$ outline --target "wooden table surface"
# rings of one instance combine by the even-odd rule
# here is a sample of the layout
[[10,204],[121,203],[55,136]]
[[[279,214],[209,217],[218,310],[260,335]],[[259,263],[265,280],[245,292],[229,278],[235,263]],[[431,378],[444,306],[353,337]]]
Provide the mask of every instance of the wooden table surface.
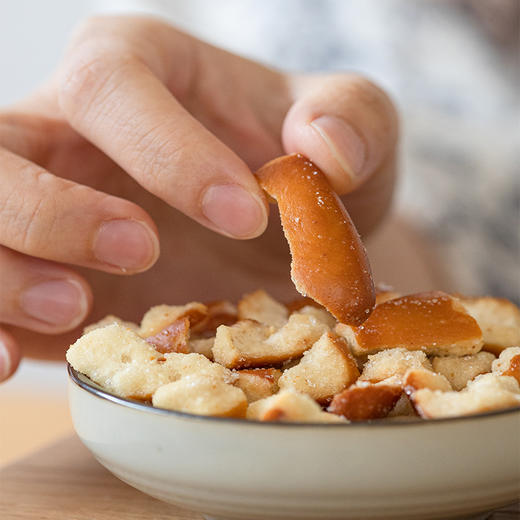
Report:
[[[141,520],[203,520],[200,515],[163,503],[144,494],[127,485],[113,476],[96,461],[76,436],[70,436],[9,466],[0,468],[0,519],[5,520]],[[520,516],[520,507],[516,504],[497,511],[473,517],[474,520],[518,520]]]
[[141,520],[145,519],[162,520],[202,520],[201,516],[163,503],[144,494],[127,485],[113,476],[98,463],[81,443],[77,437],[73,436],[62,440],[55,444],[13,464],[0,469],[0,519],[5,520],[33,519],[44,520]]

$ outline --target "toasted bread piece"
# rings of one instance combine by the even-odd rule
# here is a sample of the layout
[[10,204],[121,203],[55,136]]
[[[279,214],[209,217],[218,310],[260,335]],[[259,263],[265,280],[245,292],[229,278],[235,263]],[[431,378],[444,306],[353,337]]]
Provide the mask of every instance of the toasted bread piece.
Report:
[[437,390],[423,389],[416,391],[411,398],[413,403],[420,416],[427,419],[477,414],[495,410],[516,407],[520,407],[520,390],[519,385],[515,378],[508,376],[498,376],[494,374],[483,374],[468,383],[467,388],[459,392],[442,392]]
[[272,363],[274,354],[270,346],[266,346],[265,341],[273,333],[273,328],[250,320],[238,321],[234,326],[226,326],[222,325],[217,328],[215,340],[212,349],[213,357],[215,361],[229,368],[244,368],[258,366],[264,366]]
[[386,417],[394,407],[403,393],[401,387],[397,385],[381,384],[375,384],[360,382],[335,395],[327,410],[332,413],[342,416],[351,421],[357,421],[377,419]]
[[227,383],[233,383],[236,379],[236,374],[219,364],[211,361],[201,354],[196,353],[184,354],[174,353],[164,354],[166,367],[171,371],[177,374],[177,379],[189,375],[199,375],[203,374],[220,379]]
[[377,306],[367,320],[361,326],[353,327],[341,323],[337,325],[336,332],[345,337],[355,354],[372,353],[391,348],[404,348],[408,350],[420,350],[432,355],[465,355],[477,353],[482,347],[482,333],[477,323],[467,312],[458,300],[442,292],[431,292],[405,296],[387,301]]
[[227,300],[219,300],[207,303],[206,302],[207,314],[199,321],[195,320],[191,320],[190,325],[191,336],[195,339],[215,337],[217,327],[221,325],[225,325],[229,326],[235,324],[238,319],[236,306]]
[[303,296],[309,296],[322,305],[340,321],[354,325],[360,325],[370,313],[375,304],[375,292],[368,259],[362,242],[342,202],[331,187],[326,177],[318,167],[300,154],[293,154],[274,159],[259,169],[256,174],[262,188],[277,201],[283,229],[292,255],[291,277],[296,288]]
[[302,307],[298,310],[293,313],[298,314],[310,315],[317,319],[318,321],[322,323],[327,327],[332,330],[335,326],[337,322],[335,318],[327,311],[323,307],[307,305]]
[[156,334],[145,338],[147,342],[154,346],[156,350],[162,353],[173,352],[184,353],[186,354],[190,352],[188,342],[190,334],[190,323],[188,318],[180,318],[169,325]]
[[442,357],[433,357],[432,362],[433,370],[443,375],[447,378],[454,390],[460,390],[464,388],[468,382],[477,376],[491,371],[492,366],[495,356],[488,352],[481,352],[471,355],[459,357],[454,356]]
[[298,393],[290,390],[281,390],[278,394],[257,401],[249,405],[247,412],[247,418],[252,420],[265,421],[292,422],[345,422],[344,419],[332,414],[323,411],[319,405],[311,398],[307,395]]
[[79,338],[67,351],[67,361],[78,371],[86,375],[93,381],[118,396],[145,399],[149,398],[158,387],[176,379],[179,375],[174,371],[172,372],[164,362],[164,356],[133,331],[116,323],[101,328],[95,329]]
[[212,350],[215,361],[229,368],[259,368],[274,364],[280,364],[287,360],[301,356],[321,335],[326,327],[312,316],[293,314],[285,325],[277,331],[273,332],[274,328],[253,321],[243,320],[230,327],[222,326],[218,328],[214,345]]
[[189,346],[190,352],[197,353],[201,354],[208,358],[208,359],[213,360],[213,355],[212,350],[214,343],[215,337],[209,338],[194,338],[189,340]]
[[182,318],[188,318],[191,326],[203,319],[207,314],[207,307],[201,303],[195,302],[184,305],[178,306],[160,305],[153,307],[144,314],[139,331],[140,336],[145,337],[154,336],[174,322]]
[[514,346],[520,346],[520,309],[514,304],[506,299],[489,297],[477,297],[473,298],[463,297],[459,297],[461,303],[475,319],[483,332],[484,349],[493,353],[497,356],[506,348]]
[[417,415],[417,414],[406,393],[402,393],[402,394],[392,409],[388,414],[387,417],[391,418],[400,417],[412,417]]
[[223,366],[213,363],[200,354],[161,353],[131,330],[114,323],[103,328],[94,330],[78,339],[67,351],[67,360],[75,369],[116,395],[123,397],[131,397],[139,399],[149,399],[158,387],[176,380],[185,375],[204,373],[231,383],[234,378],[233,374]]
[[238,378],[235,382],[235,385],[243,390],[249,403],[268,397],[277,393],[279,389],[278,385],[278,381],[282,373],[281,370],[273,368],[268,368],[264,369],[246,369],[237,371]]
[[176,381],[159,387],[152,396],[152,406],[194,414],[225,417],[244,417],[247,409],[247,398],[242,390],[217,378],[204,374],[190,374]]
[[278,355],[279,360],[283,361],[301,356],[304,352],[314,344],[328,328],[323,322],[315,318],[314,315],[294,313],[289,318],[286,324],[267,338],[266,342]]
[[402,385],[407,395],[411,395],[416,391],[423,388],[427,388],[432,390],[449,391],[453,389],[449,381],[444,375],[421,368],[413,368],[408,370],[407,370],[402,379]]
[[374,383],[382,381],[390,377],[395,376],[402,377],[410,368],[422,368],[431,369],[431,364],[423,351],[412,351],[402,348],[393,348],[376,353],[368,356],[368,360],[364,365],[359,381],[368,381]]
[[310,349],[305,352],[298,365],[285,371],[278,382],[281,389],[290,389],[305,394],[322,403],[328,402],[330,398],[355,382],[359,375],[357,365],[350,352],[344,339],[326,331],[321,337]]
[[139,330],[139,326],[135,323],[127,321],[122,320],[115,316],[111,315],[107,315],[106,317],[97,322],[91,324],[87,326],[83,329],[83,334],[87,334],[93,330],[104,327],[111,324],[116,323],[120,325],[136,332]]
[[511,376],[515,378],[520,384],[520,347],[509,347],[501,352],[500,357],[492,362],[492,371],[498,375]]
[[258,290],[252,293],[247,294],[242,298],[238,304],[238,320],[254,320],[260,323],[278,328],[282,327],[287,321],[289,314],[286,306],[280,303],[274,299],[263,290]]

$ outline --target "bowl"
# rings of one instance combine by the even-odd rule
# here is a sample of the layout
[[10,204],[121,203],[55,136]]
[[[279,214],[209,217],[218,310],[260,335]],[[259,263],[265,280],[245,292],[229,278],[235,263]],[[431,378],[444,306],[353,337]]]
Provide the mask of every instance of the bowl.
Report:
[[208,417],[154,408],[145,404],[111,395],[69,366],[69,396],[73,423],[81,440],[101,464],[126,483],[160,500],[202,513],[208,519],[228,520],[401,519],[464,517],[511,503],[520,496],[520,409],[501,411],[450,419],[332,424],[263,423],[236,419]]

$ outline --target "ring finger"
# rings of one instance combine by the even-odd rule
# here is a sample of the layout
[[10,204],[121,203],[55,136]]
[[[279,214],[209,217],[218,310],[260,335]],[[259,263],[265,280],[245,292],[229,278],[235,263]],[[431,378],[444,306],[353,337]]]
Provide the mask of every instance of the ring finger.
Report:
[[25,256],[0,245],[0,286],[2,290],[0,301],[0,323],[22,327],[33,331],[50,334],[55,334],[72,329],[84,320],[91,306],[92,296],[88,284],[78,275],[66,267],[50,262]]

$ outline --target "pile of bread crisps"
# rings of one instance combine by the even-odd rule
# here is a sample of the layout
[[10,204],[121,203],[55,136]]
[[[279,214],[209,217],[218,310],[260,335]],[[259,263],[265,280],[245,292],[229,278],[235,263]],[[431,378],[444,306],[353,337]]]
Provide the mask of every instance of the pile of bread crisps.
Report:
[[388,288],[375,290],[363,245],[340,199],[334,194],[320,169],[300,155],[290,155],[270,162],[257,173],[261,186],[278,204],[283,226],[292,254],[291,276],[303,298],[289,304],[278,302],[261,289],[245,296],[235,305],[228,301],[155,306],[147,312],[139,325],[110,316],[91,326],[68,350],[67,359],[73,368],[116,396],[143,401],[155,407],[208,416],[244,418],[259,421],[339,423],[401,417],[430,419],[475,414],[520,406],[520,310],[510,301],[489,297],[471,298],[439,292],[401,295]]

